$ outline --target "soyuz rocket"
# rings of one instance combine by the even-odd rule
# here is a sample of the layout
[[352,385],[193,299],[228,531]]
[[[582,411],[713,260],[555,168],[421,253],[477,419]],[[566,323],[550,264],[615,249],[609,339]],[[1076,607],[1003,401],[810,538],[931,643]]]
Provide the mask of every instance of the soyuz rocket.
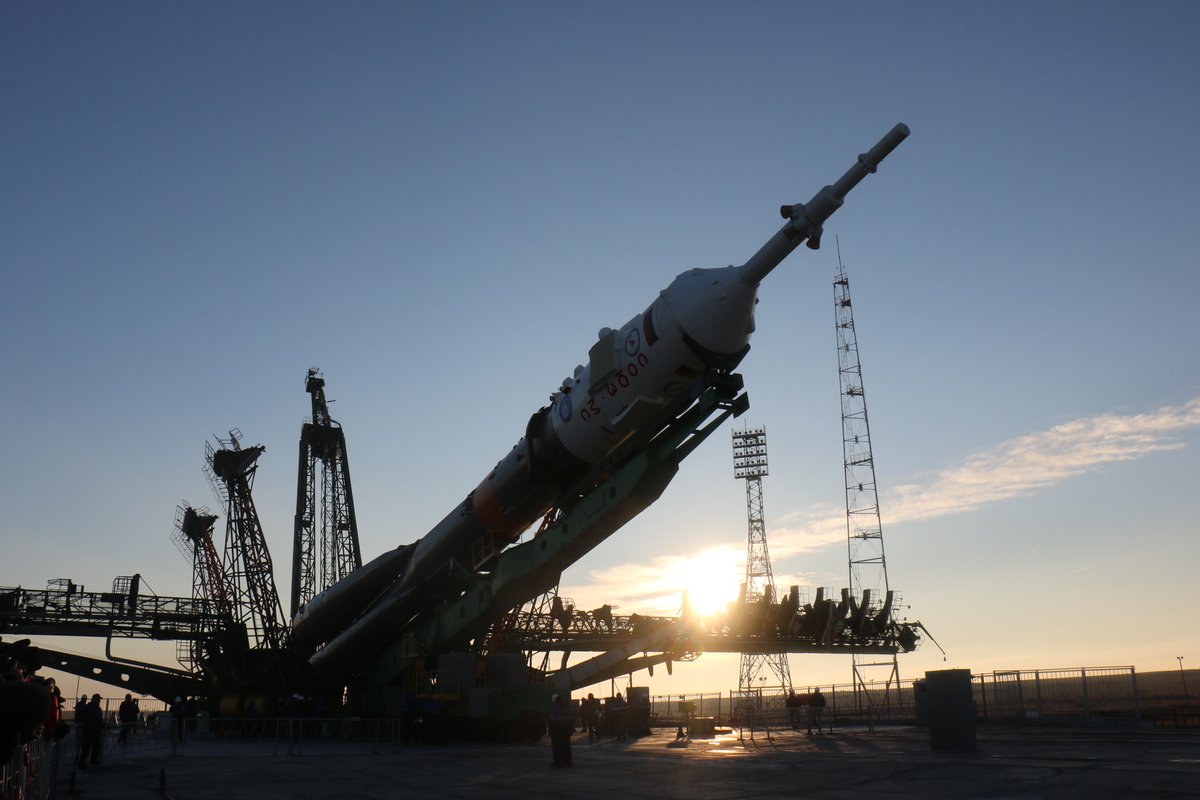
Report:
[[602,328],[587,358],[553,393],[550,404],[536,411],[526,425],[525,434],[455,509],[419,540],[384,553],[311,600],[292,620],[292,642],[317,650],[309,661],[321,674],[346,676],[400,635],[423,609],[425,590],[455,562],[469,562],[472,545],[488,537],[497,544],[510,543],[563,499],[566,491],[608,455],[645,426],[655,425],[707,367],[736,362],[748,349],[759,282],[802,242],[818,250],[823,223],[841,206],[846,195],[910,134],[902,122],[893,128],[833,184],[825,186],[807,203],[781,206],[784,226],[743,265],[690,270],[679,275],[646,309],[618,329]]

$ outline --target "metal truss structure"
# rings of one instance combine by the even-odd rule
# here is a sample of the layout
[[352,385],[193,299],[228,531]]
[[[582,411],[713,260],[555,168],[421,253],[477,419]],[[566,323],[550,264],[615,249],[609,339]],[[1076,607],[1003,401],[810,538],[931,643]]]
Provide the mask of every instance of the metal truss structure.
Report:
[[[331,418],[324,390],[325,380],[315,367],[307,372],[306,391],[311,395],[312,417],[301,428],[294,535],[291,603],[290,610],[292,616],[314,596],[356,570],[362,563],[346,447],[346,437],[340,424]],[[320,487],[319,499],[317,490],[318,474]]]
[[[735,478],[745,480],[746,489],[748,536],[745,579],[741,600],[748,607],[757,606],[768,608],[778,603],[768,549],[764,516],[762,478],[769,473],[765,427],[732,431],[733,458]],[[791,690],[792,685],[787,655],[782,650],[777,652],[742,652],[739,671],[739,692],[760,691],[765,688],[777,688],[782,691]]]
[[224,547],[222,569],[235,622],[244,626],[251,647],[280,651],[285,643],[287,630],[283,622],[282,608],[274,581],[271,557],[252,495],[252,489],[258,459],[265,449],[262,445],[241,449],[240,432],[234,429],[228,439],[218,439],[220,450],[207,443],[205,449],[206,473],[216,494],[226,507],[227,527]]
[[[839,269],[833,284],[842,421],[851,623],[856,632],[870,634],[894,627],[894,610],[899,600],[889,587],[868,414],[848,279],[839,253]],[[864,690],[869,681],[885,680],[889,689],[883,701],[889,704],[893,688],[899,692],[898,658],[893,651],[890,658],[859,654],[852,655],[853,679],[859,701],[870,719],[871,704],[878,702],[875,695]]]
[[[225,620],[232,617],[229,595],[225,585],[220,557],[213,539],[213,533],[217,516],[210,513],[207,508],[196,509],[186,502],[177,506],[172,539],[191,565],[193,574],[193,600],[206,604]],[[200,642],[194,640],[179,640],[177,644],[177,657],[181,665],[193,672],[199,671],[202,659]],[[212,633],[216,629],[208,625],[203,634]]]

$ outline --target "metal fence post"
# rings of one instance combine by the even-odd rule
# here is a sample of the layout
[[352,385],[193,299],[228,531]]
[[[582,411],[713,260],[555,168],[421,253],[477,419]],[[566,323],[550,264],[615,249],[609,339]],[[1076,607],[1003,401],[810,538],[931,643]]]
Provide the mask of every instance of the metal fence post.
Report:
[[1130,666],[1130,674],[1132,695],[1134,718],[1140,721],[1141,717],[1140,712],[1140,700],[1137,686],[1136,671],[1136,667]]
[[1085,718],[1090,716],[1089,696],[1088,692],[1087,671],[1086,667],[1081,669],[1082,679],[1083,710]]

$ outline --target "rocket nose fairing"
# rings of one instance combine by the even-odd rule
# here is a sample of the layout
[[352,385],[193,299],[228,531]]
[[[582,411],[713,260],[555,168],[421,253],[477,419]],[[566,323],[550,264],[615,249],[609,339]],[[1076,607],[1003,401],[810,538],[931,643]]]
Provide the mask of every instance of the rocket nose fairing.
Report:
[[678,275],[647,309],[617,329],[604,328],[584,363],[553,394],[549,405],[532,414],[525,435],[464,500],[420,540],[371,562],[313,600],[293,624],[297,640],[328,643],[309,660],[316,668],[332,674],[343,674],[398,636],[427,600],[434,575],[443,574],[450,561],[467,562],[473,545],[485,539],[494,543],[510,542],[562,500],[562,493],[628,439],[649,426],[661,423],[669,408],[692,389],[696,377],[709,367],[732,369],[750,347],[758,283],[803,241],[816,250],[824,223],[841,205],[845,196],[909,134],[906,125],[898,124],[833,184],[822,188],[808,203],[782,206],[785,225],[742,266],[691,270]]
[[690,388],[693,379],[707,367],[738,357],[747,350],[753,323],[756,288],[741,281],[738,267],[694,269],[679,275],[645,311],[616,330],[606,329],[589,354],[588,364],[576,368],[574,378],[553,395],[550,417],[555,435],[575,458],[590,465],[598,462],[648,422],[662,415],[665,407]]

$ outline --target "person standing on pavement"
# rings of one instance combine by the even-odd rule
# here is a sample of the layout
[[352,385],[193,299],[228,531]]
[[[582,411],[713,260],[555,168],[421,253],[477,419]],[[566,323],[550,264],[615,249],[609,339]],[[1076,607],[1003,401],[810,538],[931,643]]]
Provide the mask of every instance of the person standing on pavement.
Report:
[[127,743],[137,721],[139,709],[135,700],[133,700],[132,695],[127,693],[124,698],[118,709],[118,720],[120,724],[120,732],[118,738],[118,743]]
[[86,770],[90,764],[99,766],[104,726],[104,715],[100,705],[101,697],[98,693],[93,695],[90,702],[78,708],[77,713],[77,723],[80,727],[81,745],[79,753],[78,765],[80,769]]
[[792,730],[798,731],[800,718],[800,708],[801,702],[794,689],[790,689],[785,701],[785,706],[788,712],[789,720]]
[[553,761],[550,765],[555,768],[572,767],[573,763],[571,745],[571,738],[574,731],[575,714],[564,694],[555,694],[549,716],[549,729]]
[[582,703],[582,713],[585,731],[587,731],[590,743],[594,743],[599,741],[599,732],[601,709],[600,701],[593,694],[589,693],[587,697]]
[[818,687],[810,697],[809,706],[809,726],[808,733],[812,734],[812,728],[815,724],[817,735],[822,734],[822,719],[824,710],[826,706],[826,700]]
[[628,734],[628,712],[629,708],[621,693],[617,692],[615,696],[608,701],[605,710],[605,716],[609,723],[610,732],[620,741],[626,741]]

